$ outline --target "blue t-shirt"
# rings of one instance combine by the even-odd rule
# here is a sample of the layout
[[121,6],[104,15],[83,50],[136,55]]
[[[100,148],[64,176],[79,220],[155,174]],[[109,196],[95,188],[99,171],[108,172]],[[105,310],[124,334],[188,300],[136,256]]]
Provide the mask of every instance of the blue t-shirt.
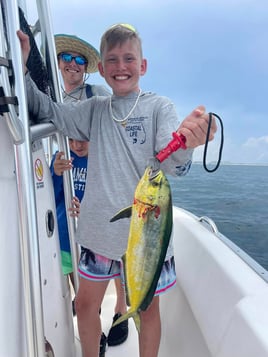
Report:
[[[50,167],[50,169],[52,176],[56,205],[60,246],[61,251],[71,252],[70,246],[68,229],[66,213],[65,201],[64,197],[63,176],[59,176],[55,174],[53,165],[55,160],[56,152],[53,156]],[[85,189],[87,172],[87,162],[88,158],[87,156],[81,157],[77,156],[74,152],[70,151],[70,155],[73,159],[72,163],[73,167],[72,171],[73,175],[74,188],[75,194],[79,199],[81,203],[83,197]]]

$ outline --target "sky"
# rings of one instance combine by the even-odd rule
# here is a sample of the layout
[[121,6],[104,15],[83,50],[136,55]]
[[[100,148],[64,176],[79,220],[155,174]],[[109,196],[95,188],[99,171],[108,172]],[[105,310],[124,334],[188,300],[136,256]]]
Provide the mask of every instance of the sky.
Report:
[[[130,23],[137,29],[142,39],[144,56],[148,62],[148,72],[141,78],[140,86],[143,91],[147,90],[169,97],[175,104],[181,120],[196,107],[201,104],[205,106],[207,111],[217,113],[223,120],[224,144],[221,162],[261,164],[268,164],[268,118],[265,107],[267,103],[268,85],[268,0],[115,0],[75,0],[50,0],[49,3],[53,33],[64,33],[77,35],[99,49],[100,38],[107,28],[116,23]],[[219,125],[215,140],[208,145],[208,161],[218,159],[221,130]],[[32,0],[27,0],[27,18],[29,23],[33,25],[37,19]],[[95,84],[106,84],[98,73],[90,76],[88,81]],[[204,147],[202,146],[195,151],[194,160],[202,160]]]

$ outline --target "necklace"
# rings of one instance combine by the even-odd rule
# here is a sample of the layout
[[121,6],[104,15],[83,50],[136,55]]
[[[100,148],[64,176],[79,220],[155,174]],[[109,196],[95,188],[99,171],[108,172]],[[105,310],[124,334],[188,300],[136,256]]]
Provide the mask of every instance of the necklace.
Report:
[[109,108],[112,119],[117,123],[119,123],[123,126],[125,126],[128,119],[135,109],[138,103],[141,93],[141,89],[140,89],[135,102],[133,106],[129,112],[124,118],[120,119],[116,118],[113,113],[112,106],[112,96],[110,96],[109,104]]
[[62,86],[62,90],[66,97],[67,96],[71,98],[75,99],[75,101],[80,101],[83,93],[84,85],[80,90],[80,92],[79,97],[76,97],[66,92],[63,88]]

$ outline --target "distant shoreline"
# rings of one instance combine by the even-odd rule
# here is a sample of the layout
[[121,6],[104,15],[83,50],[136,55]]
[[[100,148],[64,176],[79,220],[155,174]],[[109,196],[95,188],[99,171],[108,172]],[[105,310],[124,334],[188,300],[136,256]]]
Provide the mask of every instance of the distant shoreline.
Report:
[[[268,166],[268,163],[235,163],[223,161],[223,162],[220,163],[220,165],[231,166]],[[193,164],[198,165],[203,165],[203,162],[201,161],[193,161]],[[214,165],[217,163],[213,161],[210,162],[206,164],[209,165]]]

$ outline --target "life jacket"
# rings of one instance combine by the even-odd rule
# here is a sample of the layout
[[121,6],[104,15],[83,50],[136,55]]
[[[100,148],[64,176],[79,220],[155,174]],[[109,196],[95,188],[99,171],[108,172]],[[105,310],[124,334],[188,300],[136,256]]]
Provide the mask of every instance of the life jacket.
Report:
[[86,94],[87,98],[89,98],[93,96],[92,89],[91,85],[90,84],[86,84]]

